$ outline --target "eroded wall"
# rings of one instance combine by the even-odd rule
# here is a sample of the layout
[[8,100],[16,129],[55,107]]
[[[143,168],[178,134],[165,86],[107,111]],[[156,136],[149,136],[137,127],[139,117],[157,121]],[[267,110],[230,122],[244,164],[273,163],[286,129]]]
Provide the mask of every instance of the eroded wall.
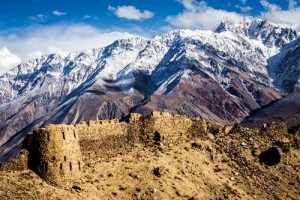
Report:
[[83,165],[80,146],[79,145],[79,139],[77,131],[74,126],[56,125],[49,125],[44,128],[35,130],[30,137],[28,167],[35,172],[42,178],[49,183],[56,185],[67,185],[71,182],[75,181],[80,180],[81,176],[81,172]]
[[[203,132],[206,122],[199,119],[194,120],[178,115],[174,116],[168,113],[154,112],[151,115],[144,117],[138,114],[131,114],[127,122],[121,122],[118,120],[111,120],[91,121],[75,125],[49,125],[44,128],[37,129],[33,133],[27,136],[24,146],[28,152],[25,160],[22,156],[23,169],[26,164],[28,164],[28,168],[34,171],[42,178],[49,183],[55,185],[66,186],[76,181],[80,180],[82,169],[85,161],[96,160],[102,158],[106,159],[118,154],[122,154],[129,151],[133,148],[135,143],[161,143],[165,144],[176,143],[191,136],[195,133]],[[7,167],[7,169],[11,168],[22,158],[18,156],[12,165]]]

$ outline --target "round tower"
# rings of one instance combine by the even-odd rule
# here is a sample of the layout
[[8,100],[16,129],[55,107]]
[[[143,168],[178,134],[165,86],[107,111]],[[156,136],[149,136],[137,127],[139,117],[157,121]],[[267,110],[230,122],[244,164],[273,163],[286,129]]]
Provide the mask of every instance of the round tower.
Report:
[[38,174],[42,178],[47,182],[54,185],[64,186],[68,186],[74,182],[80,181],[81,176],[81,172],[83,165],[79,142],[79,138],[74,126],[60,125],[49,125],[44,128],[35,130],[32,135],[31,139],[31,143],[29,153],[29,168]]

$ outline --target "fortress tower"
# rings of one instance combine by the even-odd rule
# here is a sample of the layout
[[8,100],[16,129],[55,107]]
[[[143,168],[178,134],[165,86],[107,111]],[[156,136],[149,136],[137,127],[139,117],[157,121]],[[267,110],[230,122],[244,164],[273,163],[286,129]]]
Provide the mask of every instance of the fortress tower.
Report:
[[65,186],[69,186],[73,182],[80,181],[81,176],[81,172],[83,165],[78,136],[73,126],[55,125],[49,125],[42,129],[38,129],[31,134],[28,164],[29,168],[38,174],[42,178],[47,182],[54,185]]

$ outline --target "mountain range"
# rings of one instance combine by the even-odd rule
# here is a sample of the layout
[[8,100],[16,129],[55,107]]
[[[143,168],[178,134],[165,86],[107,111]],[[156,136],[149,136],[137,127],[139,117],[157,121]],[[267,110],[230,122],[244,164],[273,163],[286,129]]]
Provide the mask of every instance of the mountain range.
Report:
[[190,117],[200,117],[214,123],[223,125],[236,123],[245,120],[245,124],[250,125],[262,123],[267,115],[277,119],[278,110],[285,108],[285,116],[289,115],[289,109],[295,110],[292,119],[298,119],[300,105],[298,105],[300,80],[300,41],[298,33],[294,30],[286,26],[274,24],[267,21],[255,18],[248,18],[241,22],[234,22],[230,21],[222,22],[214,31],[206,30],[175,30],[160,36],[155,36],[151,39],[134,38],[119,40],[104,48],[88,50],[66,55],[55,54],[47,55],[22,63],[0,77],[0,162],[16,154],[20,148],[24,136],[35,128],[54,123],[76,124],[83,121],[115,118],[124,119],[130,113],[135,112],[146,114],[154,110],[186,115]]

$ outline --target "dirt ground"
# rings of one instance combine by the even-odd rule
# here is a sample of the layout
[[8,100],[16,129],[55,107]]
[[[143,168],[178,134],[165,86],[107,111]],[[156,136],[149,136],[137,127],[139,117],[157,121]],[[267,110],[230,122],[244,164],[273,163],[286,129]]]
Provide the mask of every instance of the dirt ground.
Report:
[[133,151],[121,153],[109,159],[98,158],[97,160],[86,160],[82,179],[71,187],[61,188],[49,185],[30,170],[20,171],[0,172],[0,199],[120,199],[241,199],[300,199],[300,143],[299,134],[274,134],[243,128],[239,128],[228,134],[209,134],[205,137],[194,139],[188,139],[176,145],[158,143],[151,145],[135,144]]

